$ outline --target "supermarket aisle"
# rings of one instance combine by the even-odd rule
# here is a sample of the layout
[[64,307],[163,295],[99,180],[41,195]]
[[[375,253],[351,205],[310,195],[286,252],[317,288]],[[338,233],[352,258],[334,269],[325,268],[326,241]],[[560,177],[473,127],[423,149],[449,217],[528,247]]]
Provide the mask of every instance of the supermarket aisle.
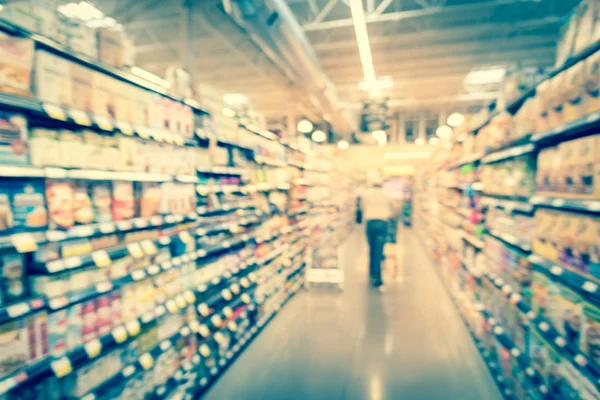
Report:
[[493,400],[501,398],[478,352],[415,234],[409,230],[401,232],[399,257],[404,263],[397,283],[382,294],[367,287],[367,245],[362,232],[354,232],[342,249],[341,259],[346,273],[346,287],[344,293],[302,292],[292,299],[284,309],[264,330],[205,396],[207,400],[250,399],[284,399],[339,400],[434,399]]

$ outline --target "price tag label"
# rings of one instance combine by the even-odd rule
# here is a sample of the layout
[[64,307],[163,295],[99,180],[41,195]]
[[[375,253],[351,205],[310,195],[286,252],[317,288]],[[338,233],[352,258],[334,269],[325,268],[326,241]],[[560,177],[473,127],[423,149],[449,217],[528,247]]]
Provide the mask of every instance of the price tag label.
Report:
[[18,234],[13,234],[11,237],[11,241],[17,252],[21,253],[25,253],[32,252],[37,250],[37,243],[35,239],[31,234],[25,233],[20,233]]
[[231,291],[228,289],[223,289],[221,292],[222,297],[227,301],[230,301],[232,298],[233,297]]
[[207,305],[206,303],[201,303],[197,308],[201,316],[205,317],[209,315],[210,313],[210,309]]
[[163,132],[163,138],[165,142],[169,144],[173,144],[174,141],[173,136],[171,133],[167,132]]
[[211,319],[212,324],[216,327],[220,327],[222,323],[223,322],[221,317],[217,314],[216,314],[212,316]]
[[180,266],[182,263],[182,261],[180,257],[176,257],[172,259],[172,262],[174,266]]
[[113,131],[114,127],[111,121],[107,118],[103,116],[101,116],[95,115],[94,118],[93,118],[97,126],[101,129],[105,131]]
[[15,304],[14,305],[6,307],[6,311],[9,316],[9,317],[14,318],[18,317],[27,313],[31,310],[31,308],[29,304],[25,302],[21,303]]
[[130,243],[127,247],[129,254],[133,257],[137,259],[144,257],[144,252],[141,247],[139,243]]
[[149,220],[148,220],[144,218],[137,218],[133,220],[133,225],[137,228],[142,229],[148,227],[150,224]]
[[185,337],[189,335],[191,333],[191,329],[187,326],[184,326],[180,331],[181,336]]
[[209,337],[211,333],[207,326],[203,324],[201,326],[200,324],[199,331],[200,335],[205,338]]
[[214,335],[214,336],[215,341],[219,344],[221,344],[223,343],[225,339],[224,335],[220,332],[216,332]]
[[96,292],[99,293],[105,293],[111,290],[112,290],[113,287],[112,282],[108,281],[104,282],[102,282],[97,284],[96,287]]
[[68,300],[65,296],[61,296],[51,299],[49,302],[49,308],[55,310],[61,308],[67,305],[68,304]]
[[179,146],[183,146],[185,143],[185,141],[182,136],[178,135],[174,135],[173,138],[174,145],[175,144]]
[[188,290],[189,291],[184,292],[183,296],[184,296],[185,301],[189,304],[193,304],[196,300],[196,296],[192,292]]
[[163,269],[164,270],[168,270],[172,268],[173,266],[172,262],[168,261],[164,262],[161,265]]
[[154,360],[152,356],[148,353],[145,353],[140,356],[139,361],[140,364],[144,370],[149,370],[154,364]]
[[59,359],[54,361],[50,365],[52,370],[54,374],[57,378],[61,378],[71,373],[72,371],[72,366],[70,361],[67,357],[63,357]]
[[130,337],[134,337],[138,335],[140,335],[139,334],[141,330],[141,326],[138,320],[134,320],[129,322],[126,324],[126,329]]
[[146,269],[149,275],[155,275],[159,273],[160,271],[160,267],[157,265],[152,265]]
[[209,347],[205,344],[202,344],[199,349],[200,353],[203,357],[209,357],[211,353],[211,351]]
[[133,227],[133,222],[130,220],[125,220],[117,222],[117,227],[122,231],[127,231],[132,229]]
[[118,121],[116,124],[117,127],[124,135],[131,136],[133,135],[133,129],[131,125],[127,122]]
[[161,305],[155,308],[155,314],[158,318],[166,313],[166,309],[165,306]]
[[224,249],[230,248],[231,246],[231,242],[227,240],[225,240],[222,245]]
[[236,332],[238,328],[238,326],[234,321],[230,321],[228,325],[228,329],[232,332]]
[[223,313],[226,318],[230,318],[233,314],[233,311],[230,306],[229,308],[228,306],[223,309]]
[[172,300],[168,300],[165,304],[166,307],[169,312],[170,313],[174,313],[178,311],[178,308],[176,303]]
[[231,292],[236,295],[240,293],[241,289],[239,285],[237,284],[233,284],[230,288]]
[[104,234],[113,233],[116,229],[115,225],[112,223],[102,223],[98,225],[100,232]]
[[138,281],[146,277],[146,273],[144,270],[140,269],[141,270],[136,270],[131,273],[131,278],[132,276],[133,280]]
[[48,241],[55,242],[61,241],[66,239],[67,238],[67,234],[65,232],[61,231],[49,231],[47,232],[46,233],[46,237]]
[[129,377],[130,376],[135,372],[136,368],[132,365],[129,365],[123,369],[122,374],[125,378]]
[[67,120],[67,116],[63,108],[62,107],[50,104],[43,104],[43,108],[46,113],[50,118],[58,120],[65,121]]
[[249,304],[251,301],[251,299],[249,295],[247,294],[243,294],[241,297],[242,302],[246,304]]
[[76,124],[84,126],[91,126],[92,124],[90,117],[88,113],[83,111],[74,109],[70,109],[69,113],[71,117],[75,122]]
[[559,266],[555,265],[550,268],[550,272],[555,275],[560,276],[558,275],[562,275],[563,271],[563,268]]
[[150,240],[145,240],[141,242],[141,246],[144,252],[148,255],[152,255],[157,254],[158,250],[154,242]]
[[105,250],[100,250],[93,252],[91,255],[92,259],[97,267],[99,268],[103,268],[108,266],[111,264],[111,260],[108,254]]
[[115,342],[119,344],[124,342],[127,338],[127,332],[123,326],[119,326],[115,328],[114,328],[111,333]]
[[593,293],[595,293],[598,289],[598,285],[592,282],[588,281],[586,281],[583,285],[583,289],[588,292]]
[[186,307],[187,303],[183,297],[182,295],[177,295],[175,299],[176,304],[180,309]]
[[198,258],[202,258],[206,256],[207,254],[206,250],[202,249],[200,251],[199,249],[196,253],[198,257]]
[[84,348],[87,354],[88,358],[92,359],[98,356],[100,353],[102,349],[101,343],[98,339],[94,339],[84,345]]
[[64,260],[65,267],[69,269],[72,269],[78,267],[82,265],[82,261],[80,257],[76,256],[74,257],[70,257]]
[[150,222],[153,226],[157,226],[162,224],[163,222],[163,218],[160,216],[154,216],[150,218]]
[[245,288],[248,288],[250,285],[250,281],[246,278],[242,278],[240,281],[241,286]]
[[149,129],[145,127],[141,126],[137,126],[136,129],[136,131],[139,137],[140,137],[143,139],[149,139],[151,135],[151,133]]
[[252,272],[253,273],[250,273],[248,277],[251,282],[256,282],[257,280],[256,274]]
[[184,231],[179,233],[179,237],[182,242],[188,244],[193,242],[193,239],[188,231]]
[[171,346],[171,342],[168,340],[163,340],[165,341],[161,342],[160,347],[163,352],[170,348]]
[[189,263],[191,261],[190,256],[191,255],[185,254],[181,256],[181,259],[183,263]]

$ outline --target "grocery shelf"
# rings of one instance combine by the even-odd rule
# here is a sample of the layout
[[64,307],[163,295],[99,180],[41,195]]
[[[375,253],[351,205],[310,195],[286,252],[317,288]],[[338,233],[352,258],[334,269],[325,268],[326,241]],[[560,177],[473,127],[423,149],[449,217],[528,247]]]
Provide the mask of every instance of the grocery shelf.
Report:
[[535,146],[532,144],[526,144],[520,146],[512,147],[502,150],[490,153],[486,155],[481,158],[481,164],[488,164],[497,162],[516,157],[533,152],[535,150]]
[[464,232],[462,234],[462,239],[466,241],[474,247],[478,249],[483,249],[485,245],[483,241],[468,233]]
[[592,213],[600,213],[600,200],[589,200],[573,198],[552,197],[548,197],[541,195],[537,195],[530,198],[529,202],[536,207],[542,207],[559,209],[573,211],[578,211]]
[[600,280],[592,277],[586,277],[583,272],[577,271],[573,269],[567,268],[560,265],[536,254],[533,254],[528,257],[528,261],[532,263],[535,268],[544,273],[552,277],[555,277],[581,293],[600,302]]
[[481,159],[483,155],[483,154],[476,153],[468,156],[465,156],[461,158],[457,161],[444,167],[448,170],[456,169],[469,164],[474,164],[478,163]]
[[495,231],[492,229],[487,232],[487,234],[501,241],[507,245],[514,247],[524,253],[531,253],[531,245],[519,239],[513,235],[500,233]]
[[52,40],[38,34],[29,31],[0,18],[0,30],[15,36],[26,37],[32,39],[37,47],[51,52],[64,58],[82,65],[93,70],[100,72],[125,82],[156,93],[189,106],[196,112],[208,115],[208,111],[200,107],[198,103],[193,100],[176,96],[170,93],[164,88],[126,71],[106,64],[97,59],[81,54],[76,53],[68,49],[64,46]]
[[485,196],[484,199],[484,203],[490,206],[510,212],[518,212],[528,214],[532,214],[534,210],[534,206],[530,202],[526,202],[514,200],[508,200],[500,198],[490,197]]

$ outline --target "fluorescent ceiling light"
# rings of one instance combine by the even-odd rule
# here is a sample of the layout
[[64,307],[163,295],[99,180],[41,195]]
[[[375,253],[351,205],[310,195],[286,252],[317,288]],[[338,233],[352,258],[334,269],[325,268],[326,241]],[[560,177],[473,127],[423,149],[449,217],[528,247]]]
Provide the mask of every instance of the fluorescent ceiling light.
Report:
[[440,144],[439,143],[439,139],[435,137],[433,137],[429,139],[429,144],[434,145]]
[[228,117],[234,117],[236,116],[236,112],[233,109],[229,108],[223,108],[222,112],[223,114],[224,115]]
[[475,69],[471,70],[463,82],[467,85],[479,85],[499,83],[503,81],[506,71],[506,67],[490,67],[488,68],[483,68]]
[[425,152],[415,153],[403,152],[400,152],[396,153],[386,153],[384,156],[385,159],[392,160],[413,159],[426,159],[430,157],[430,154]]
[[376,79],[369,41],[367,28],[364,13],[362,0],[350,0],[350,5],[352,16],[354,26],[364,75],[364,80],[368,86],[372,86],[376,80]]
[[4,8],[4,7],[1,3],[0,5],[0,12],[2,12]]
[[240,93],[230,93],[225,95],[224,94],[223,99],[226,104],[233,105],[241,105],[249,103],[247,98],[244,94]]
[[326,133],[321,130],[315,130],[312,134],[312,140],[318,143],[321,143],[325,141],[326,139]]
[[303,119],[299,121],[297,125],[297,130],[301,133],[308,133],[312,131],[313,127],[313,126],[312,122],[307,119]]
[[462,125],[464,122],[465,118],[463,114],[457,112],[453,112],[447,119],[447,124],[452,127],[456,127]]
[[452,128],[446,125],[440,125],[436,130],[436,135],[443,138],[446,137],[450,137],[452,134]]
[[417,145],[421,145],[425,144],[425,139],[421,138],[417,138],[416,140],[415,138],[415,144]]
[[135,66],[131,68],[131,72],[135,75],[153,83],[154,83],[168,89],[170,87],[170,83],[164,79],[161,78],[143,69]]
[[349,143],[345,140],[340,140],[338,143],[338,148],[342,150],[345,150],[349,148]]
[[96,20],[100,19],[104,17],[104,13],[94,6],[88,2],[84,1],[81,1],[77,3],[74,2],[65,4],[58,7],[57,10],[66,16],[70,18],[77,18],[86,21]]
[[393,79],[388,76],[379,78],[372,84],[368,84],[365,80],[361,80],[358,85],[360,90],[364,91],[379,90],[389,89],[393,88]]

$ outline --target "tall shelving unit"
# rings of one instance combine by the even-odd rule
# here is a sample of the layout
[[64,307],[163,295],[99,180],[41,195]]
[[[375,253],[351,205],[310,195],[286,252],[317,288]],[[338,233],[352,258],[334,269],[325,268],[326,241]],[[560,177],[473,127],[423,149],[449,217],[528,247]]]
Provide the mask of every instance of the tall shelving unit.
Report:
[[50,40],[0,20],[0,31],[31,40],[36,51],[48,52],[58,59],[118,81],[122,87],[133,87],[149,98],[169,102],[189,112],[185,130],[178,123],[156,126],[117,118],[118,113],[106,115],[13,94],[0,93],[0,111],[5,127],[27,151],[0,166],[0,183],[3,187],[0,241],[0,268],[2,275],[0,308],[0,397],[9,399],[44,398],[112,399],[133,397],[190,399],[199,397],[246,346],[304,284],[304,266],[310,262],[310,233],[323,222],[308,216],[317,205],[296,188],[310,174],[325,174],[318,153],[295,143],[283,142],[273,134],[228,117],[215,128],[209,112],[192,99],[178,97],[158,86],[119,69],[71,51]]
[[[436,153],[432,164],[417,177],[415,209],[415,228],[429,250],[450,293],[504,397],[510,399],[600,398],[600,361],[597,350],[597,332],[600,320],[599,305],[598,243],[600,222],[600,181],[597,174],[600,165],[599,108],[593,92],[600,45],[596,41],[578,52],[570,47],[564,61],[503,108],[489,113],[476,121],[464,132],[455,136],[450,148]],[[577,24],[582,14],[569,23]]]

